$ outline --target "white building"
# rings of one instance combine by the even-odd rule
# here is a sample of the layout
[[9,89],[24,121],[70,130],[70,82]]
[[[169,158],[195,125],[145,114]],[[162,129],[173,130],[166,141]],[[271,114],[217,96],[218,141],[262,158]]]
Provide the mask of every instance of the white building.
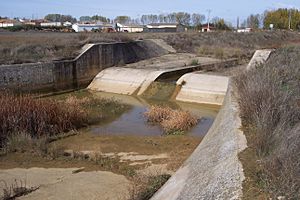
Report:
[[0,22],[0,28],[3,28],[17,26],[22,24],[19,22],[19,21],[7,19],[1,19]]
[[145,32],[182,32],[187,31],[187,28],[180,24],[176,23],[151,23],[146,26]]
[[102,29],[113,29],[113,25],[109,24],[79,24],[77,23],[72,25],[72,29],[76,32],[89,32],[99,30],[97,31],[102,31]]
[[134,33],[139,32],[143,32],[144,28],[142,25],[123,25],[119,23],[117,23],[116,26],[118,32],[129,32],[131,33],[136,32]]
[[253,31],[253,29],[251,28],[246,28],[242,29],[238,29],[237,32],[240,33],[248,33]]
[[40,23],[40,26],[45,27],[58,27],[62,26],[62,23],[60,22],[44,22]]

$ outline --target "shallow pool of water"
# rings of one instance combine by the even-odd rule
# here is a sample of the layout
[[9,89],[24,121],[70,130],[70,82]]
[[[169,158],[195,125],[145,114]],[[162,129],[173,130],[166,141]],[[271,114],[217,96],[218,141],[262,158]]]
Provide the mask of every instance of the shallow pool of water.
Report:
[[86,132],[98,135],[128,135],[151,136],[158,136],[163,134],[163,130],[157,125],[149,125],[146,121],[144,114],[151,105],[164,105],[169,106],[173,108],[179,108],[190,112],[196,116],[200,119],[197,125],[187,132],[188,135],[194,136],[198,136],[202,137],[207,133],[213,122],[218,112],[219,108],[214,106],[185,103],[173,101],[167,101],[148,99],[131,96],[113,94],[98,92],[94,92],[93,94],[98,97],[103,98],[113,98],[123,103],[131,105],[131,109],[124,113],[119,117],[112,122],[105,124],[101,123],[88,127],[83,131]]

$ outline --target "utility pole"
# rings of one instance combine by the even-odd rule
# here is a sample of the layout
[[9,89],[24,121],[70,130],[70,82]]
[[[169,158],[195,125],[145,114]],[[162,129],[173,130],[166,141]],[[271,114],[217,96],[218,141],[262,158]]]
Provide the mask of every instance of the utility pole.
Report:
[[289,9],[289,20],[288,24],[289,22],[288,27],[290,31],[291,29],[291,13],[292,15],[291,11],[293,10]]
[[207,12],[208,12],[208,16],[207,20],[208,28],[207,30],[209,33],[210,29],[210,15],[212,10],[210,9],[208,9]]
[[237,29],[239,29],[239,25],[240,23],[239,24],[239,20],[240,22],[239,17],[237,17]]

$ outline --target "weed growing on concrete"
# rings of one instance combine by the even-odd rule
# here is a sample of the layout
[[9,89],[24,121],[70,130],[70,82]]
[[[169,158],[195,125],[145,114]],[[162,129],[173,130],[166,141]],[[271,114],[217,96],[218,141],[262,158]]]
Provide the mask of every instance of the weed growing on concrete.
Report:
[[0,197],[1,200],[12,200],[22,196],[24,196],[40,188],[38,187],[32,187],[28,188],[26,185],[26,181],[21,181],[23,180],[18,181],[16,180],[10,185],[8,185],[5,181],[1,181],[2,183],[3,185],[4,183],[3,195],[4,196]]
[[195,66],[199,65],[199,61],[197,59],[193,59],[190,64],[190,65]]
[[167,181],[171,176],[168,174],[161,174],[157,175],[137,175],[133,177],[132,181],[132,185],[130,189],[130,200],[147,200],[151,198]]

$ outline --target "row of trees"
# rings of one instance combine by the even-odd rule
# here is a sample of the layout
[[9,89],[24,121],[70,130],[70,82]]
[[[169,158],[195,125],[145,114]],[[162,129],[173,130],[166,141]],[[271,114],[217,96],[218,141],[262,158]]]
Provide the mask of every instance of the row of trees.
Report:
[[273,24],[276,29],[289,29],[299,30],[300,28],[300,11],[296,9],[277,9],[279,10],[265,12],[264,15],[264,24],[263,22],[264,28],[269,28],[270,24]]
[[54,14],[49,14],[47,15],[43,18],[51,22],[68,22],[66,21],[74,23],[77,22],[77,19],[73,17],[70,15]]
[[97,15],[93,15],[95,16],[82,16],[78,19],[81,21],[86,21],[84,22],[93,21],[99,21],[107,23],[111,22],[112,21],[108,18],[103,16]]
[[266,11],[262,14],[255,14],[257,15],[252,14],[240,25],[243,27],[249,27],[255,29],[262,27],[266,29],[270,29],[270,24],[273,24],[273,28],[278,29],[290,29],[299,30],[300,28],[300,11],[297,9],[276,9],[278,10]]
[[[146,15],[142,15],[141,18],[132,19],[131,17],[127,16],[117,16],[113,21],[125,24],[135,23],[136,24],[144,24],[142,25],[153,23],[180,23],[187,26],[198,26],[202,24],[205,20],[205,16],[201,14],[195,13],[191,14],[184,12],[173,12],[175,13],[157,15],[153,14]],[[92,21],[111,22],[112,20],[108,18],[101,16],[96,15],[91,17],[89,16],[82,16],[80,17],[80,21]]]
[[205,15],[200,14],[196,13],[191,14],[184,12],[176,12],[168,14],[152,15],[142,15],[141,19],[140,20],[142,24],[157,23],[180,23],[187,26],[197,26],[202,24],[205,20]]

